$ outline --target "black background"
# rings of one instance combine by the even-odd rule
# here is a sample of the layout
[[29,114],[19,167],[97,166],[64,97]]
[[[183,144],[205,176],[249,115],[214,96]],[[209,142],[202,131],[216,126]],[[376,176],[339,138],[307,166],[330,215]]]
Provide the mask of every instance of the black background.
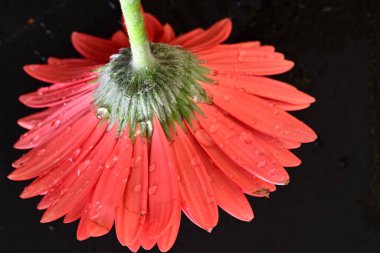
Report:
[[[380,66],[378,61],[380,49],[380,14],[379,1],[302,0],[144,0],[144,7],[164,22],[170,22],[178,34],[199,26],[206,27],[226,16],[233,17],[234,31],[229,42],[260,40],[266,44],[272,44],[298,64],[290,73],[278,77],[315,96],[319,101],[309,109],[295,114],[314,128],[320,137],[317,143],[306,145],[296,152],[303,160],[302,166],[289,170],[293,180],[289,186],[281,188],[268,199],[250,199],[256,216],[252,223],[242,223],[222,213],[218,227],[210,234],[199,229],[184,218],[177,242],[172,252],[274,252],[317,252],[380,252],[380,224],[375,220],[380,211],[374,208],[372,183],[376,183],[373,176],[379,171],[379,95]],[[70,33],[75,30],[105,37],[110,36],[119,26],[120,11],[116,0],[0,0],[0,252],[31,252],[98,253],[129,252],[120,246],[113,232],[104,237],[77,243],[75,236],[76,224],[63,225],[61,221],[50,224],[38,224],[42,213],[36,210],[38,199],[22,200],[17,197],[26,183],[11,182],[5,178],[11,170],[11,162],[17,159],[22,153],[11,148],[23,130],[15,124],[17,119],[32,112],[20,104],[17,99],[20,94],[34,90],[42,84],[26,76],[21,69],[24,64],[45,62],[47,56],[68,57],[78,56],[70,43]]]

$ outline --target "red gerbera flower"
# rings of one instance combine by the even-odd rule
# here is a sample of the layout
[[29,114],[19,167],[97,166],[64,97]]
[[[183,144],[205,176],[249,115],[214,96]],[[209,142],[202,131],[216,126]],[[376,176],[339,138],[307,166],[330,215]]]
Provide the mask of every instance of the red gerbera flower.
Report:
[[293,64],[271,46],[263,46],[258,42],[222,44],[230,34],[232,25],[229,19],[223,19],[207,30],[197,29],[177,37],[169,24],[162,25],[153,15],[145,13],[146,30],[149,38],[151,51],[156,62],[153,69],[145,69],[141,75],[135,75],[129,62],[132,58],[127,33],[118,30],[110,40],[73,32],[72,43],[85,59],[65,59],[49,58],[47,65],[27,65],[24,70],[31,76],[52,85],[22,96],[20,100],[29,107],[48,109],[19,120],[19,124],[29,130],[14,146],[19,149],[33,149],[13,164],[16,170],[8,177],[14,180],[37,179],[20,194],[22,198],[45,195],[37,208],[46,210],[41,222],[48,222],[64,217],[64,223],[80,219],[77,236],[79,240],[103,235],[109,232],[115,223],[118,240],[135,252],[141,246],[148,250],[157,243],[161,251],[168,251],[175,241],[180,224],[181,210],[199,227],[211,232],[218,222],[218,206],[241,221],[253,220],[253,212],[244,194],[262,197],[277,189],[274,185],[286,185],[290,180],[284,167],[298,166],[301,161],[288,150],[314,140],[317,136],[310,128],[286,112],[307,108],[315,99],[289,85],[263,76],[283,73],[291,69]]

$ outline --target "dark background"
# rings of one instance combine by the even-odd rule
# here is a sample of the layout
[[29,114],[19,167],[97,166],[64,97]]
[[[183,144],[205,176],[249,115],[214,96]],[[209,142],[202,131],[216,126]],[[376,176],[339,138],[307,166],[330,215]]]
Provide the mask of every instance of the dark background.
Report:
[[[179,237],[172,252],[267,252],[272,253],[301,252],[316,253],[335,252],[380,252],[379,202],[374,201],[380,198],[380,163],[379,90],[380,66],[378,61],[380,49],[380,12],[379,1],[304,0],[144,0],[144,8],[158,16],[161,21],[170,22],[178,34],[199,26],[206,27],[227,15],[234,20],[234,31],[229,42],[260,40],[266,44],[272,44],[298,64],[290,73],[278,77],[315,96],[318,102],[309,109],[296,115],[314,128],[320,137],[317,143],[306,145],[295,152],[303,159],[303,165],[290,171],[292,182],[289,186],[281,188],[268,199],[250,199],[257,218],[251,223],[242,223],[222,213],[219,225],[210,235],[183,219]],[[22,200],[17,197],[27,183],[10,182],[5,176],[11,171],[11,162],[17,159],[22,153],[11,148],[23,130],[15,124],[17,119],[32,112],[17,101],[19,94],[35,90],[41,83],[26,76],[21,69],[24,64],[45,62],[47,56],[68,57],[78,56],[70,43],[70,33],[75,30],[105,37],[110,36],[119,26],[120,11],[116,0],[0,0],[0,253],[23,252],[101,253],[128,252],[126,248],[120,246],[113,232],[104,237],[79,243],[75,238],[76,224],[63,225],[61,221],[50,224],[38,224],[42,213],[36,210],[38,199]]]

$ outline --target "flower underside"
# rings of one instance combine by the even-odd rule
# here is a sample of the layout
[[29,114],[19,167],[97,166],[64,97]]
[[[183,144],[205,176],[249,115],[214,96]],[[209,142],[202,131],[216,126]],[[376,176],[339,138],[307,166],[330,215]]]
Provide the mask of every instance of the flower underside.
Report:
[[195,112],[202,113],[196,103],[211,103],[205,91],[198,82],[213,83],[207,76],[209,70],[200,65],[201,61],[192,54],[181,47],[151,43],[150,45],[154,60],[145,69],[134,69],[132,65],[132,54],[130,48],[122,48],[119,53],[112,56],[110,62],[100,69],[100,84],[95,93],[95,103],[98,108],[98,117],[103,119],[103,123],[108,119],[109,129],[117,122],[119,134],[129,127],[129,136],[134,139],[137,129],[142,136],[151,138],[153,130],[152,124],[154,114],[158,118],[167,137],[172,140],[171,130],[175,131],[176,123],[185,130],[182,119],[190,124]]

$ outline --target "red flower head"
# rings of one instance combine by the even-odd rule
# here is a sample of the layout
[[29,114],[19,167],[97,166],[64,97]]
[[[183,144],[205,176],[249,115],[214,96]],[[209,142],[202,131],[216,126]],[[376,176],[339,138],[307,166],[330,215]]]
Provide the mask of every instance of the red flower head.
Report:
[[8,178],[15,180],[37,179],[20,194],[22,198],[45,195],[37,208],[46,210],[41,222],[49,222],[63,217],[66,223],[80,219],[77,236],[79,240],[103,235],[109,232],[115,223],[118,240],[135,252],[141,246],[149,250],[157,243],[161,251],[170,250],[177,236],[182,210],[191,221],[209,232],[218,222],[218,206],[241,221],[253,220],[253,212],[244,194],[260,197],[265,196],[276,189],[275,185],[286,185],[290,180],[284,167],[298,166],[301,161],[288,150],[316,139],[313,130],[286,112],[307,108],[315,99],[286,84],[263,76],[284,73],[293,67],[293,63],[284,59],[284,55],[276,52],[272,46],[263,46],[258,42],[222,44],[230,34],[232,25],[229,19],[221,20],[207,30],[197,29],[177,37],[169,24],[162,25],[153,15],[145,13],[145,21],[152,54],[156,62],[153,69],[145,69],[141,75],[131,71],[129,39],[124,31],[118,31],[108,40],[80,33],[72,33],[72,43],[84,59],[65,59],[49,58],[47,65],[25,65],[25,71],[32,77],[51,84],[32,93],[21,96],[20,100],[29,107],[48,109],[19,120],[19,124],[29,130],[14,146],[19,149],[33,149],[14,163],[15,170]]

